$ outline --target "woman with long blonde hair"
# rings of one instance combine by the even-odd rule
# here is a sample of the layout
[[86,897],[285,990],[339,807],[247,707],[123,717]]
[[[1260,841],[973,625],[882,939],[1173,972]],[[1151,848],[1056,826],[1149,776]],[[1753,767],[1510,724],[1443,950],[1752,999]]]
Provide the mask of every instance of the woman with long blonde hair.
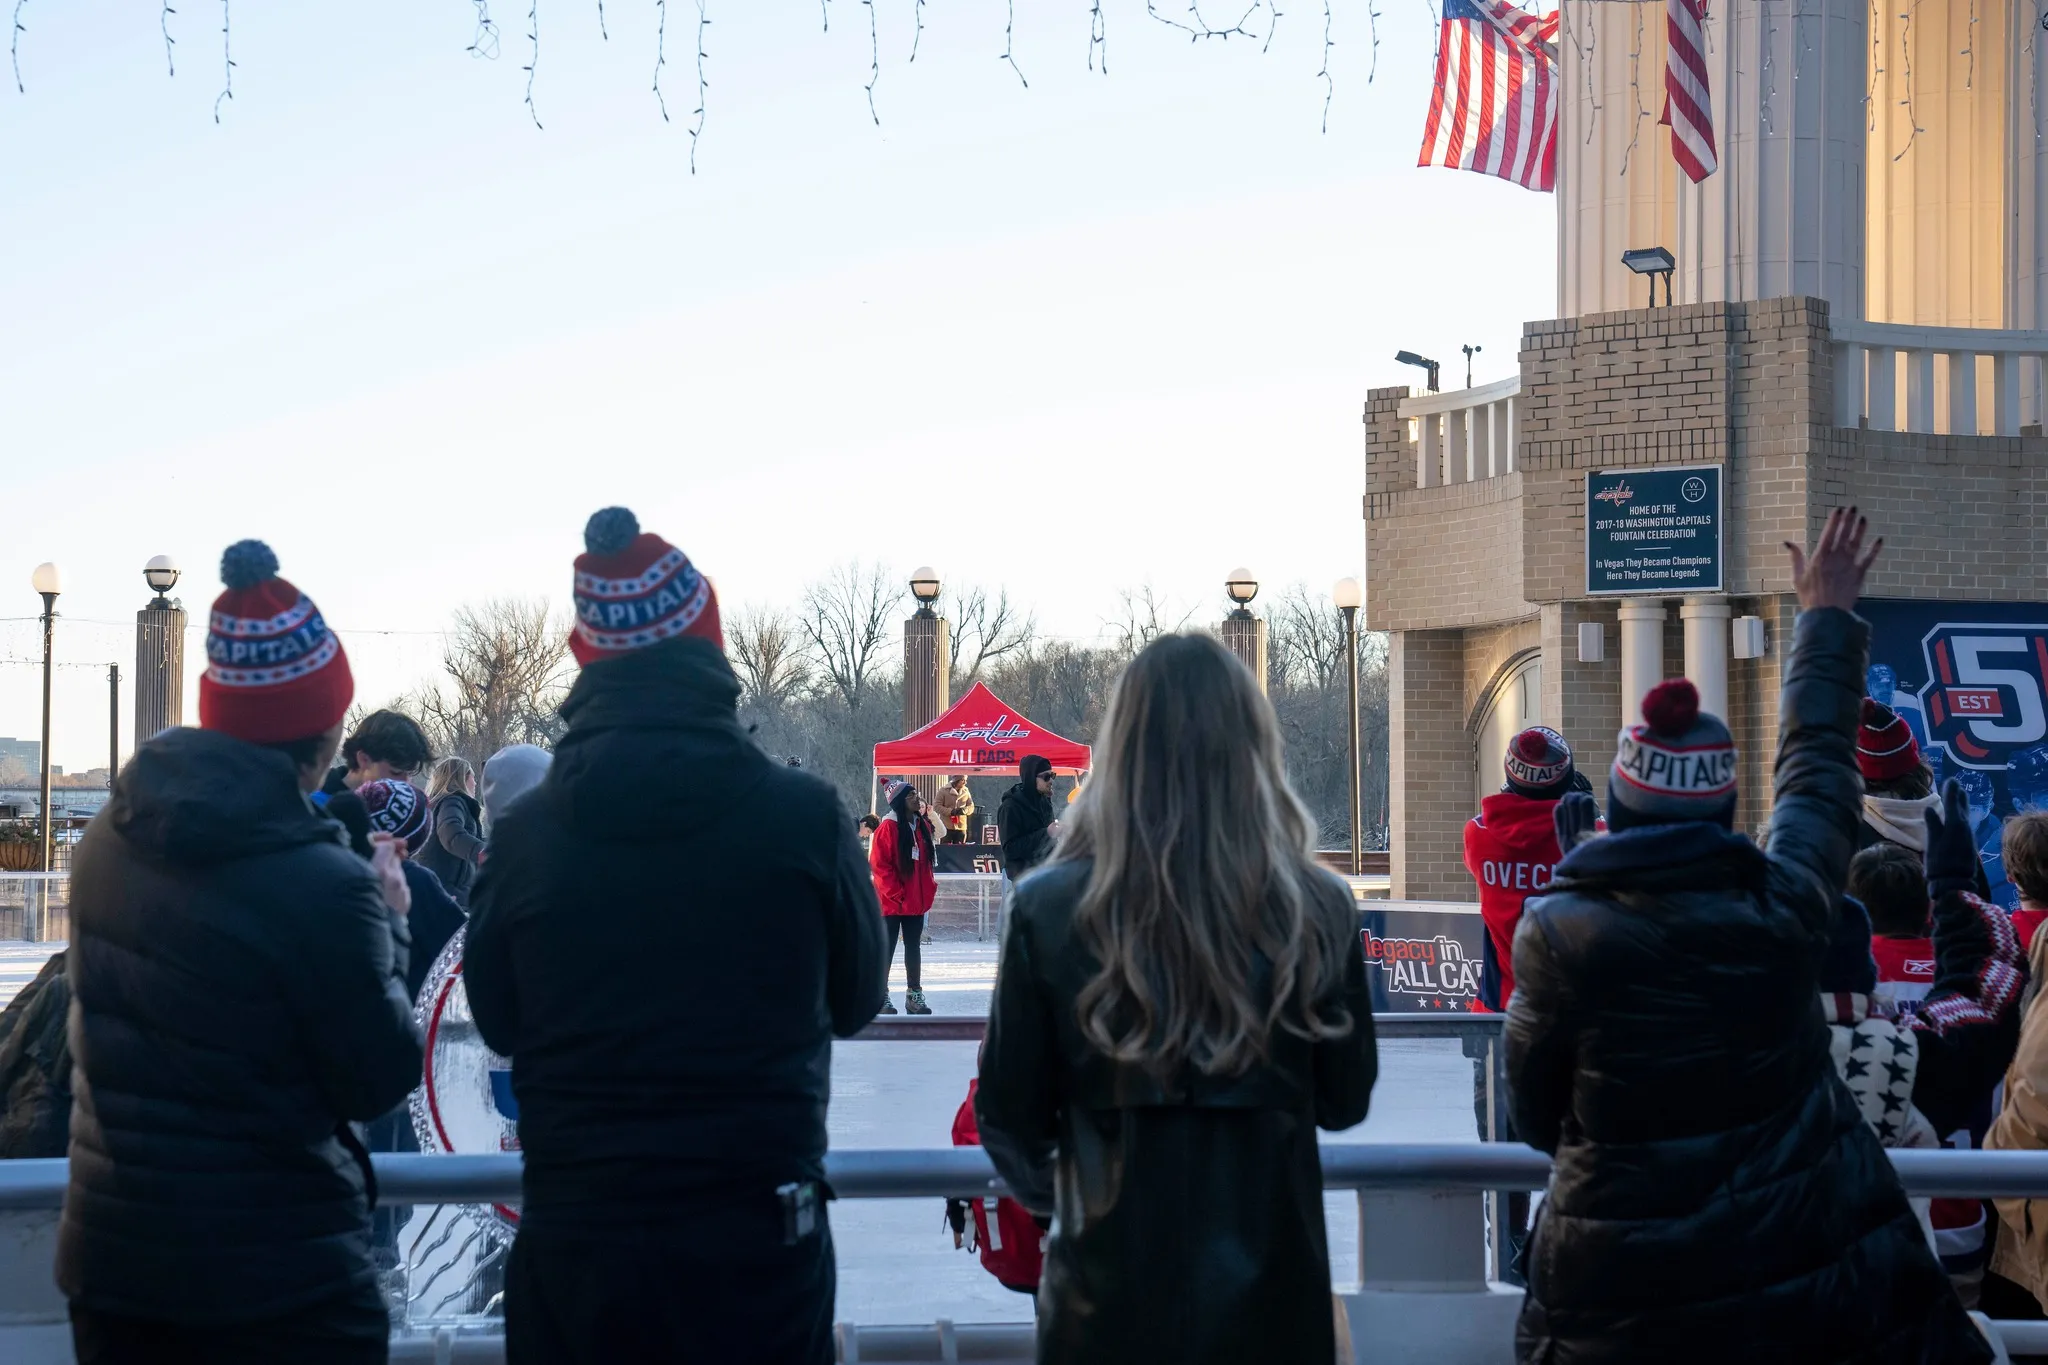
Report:
[[1149,1360],[1329,1365],[1335,1346],[1316,1128],[1345,1129],[1363,1121],[1377,1068],[1368,994],[1349,889],[1313,863],[1310,819],[1286,780],[1276,719],[1246,668],[1207,635],[1162,636],[1139,654],[1116,687],[1103,723],[1090,780],[1055,859],[1019,884],[1004,943],[980,1071],[977,1111],[981,1140],[1015,1195],[1036,1214],[1054,1216],[1039,1297],[1038,1361],[1072,1365]]
[[432,840],[417,861],[440,879],[453,898],[466,909],[469,895],[479,870],[483,853],[482,810],[476,798],[476,775],[472,764],[459,756],[444,757],[434,766],[427,795],[433,821]]

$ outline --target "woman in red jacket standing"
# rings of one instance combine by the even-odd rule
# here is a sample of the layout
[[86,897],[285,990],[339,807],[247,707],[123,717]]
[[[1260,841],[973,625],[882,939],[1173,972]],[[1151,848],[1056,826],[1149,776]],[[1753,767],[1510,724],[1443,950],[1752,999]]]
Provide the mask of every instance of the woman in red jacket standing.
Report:
[[[930,1014],[921,989],[920,945],[926,916],[935,900],[936,890],[930,822],[923,815],[921,798],[913,786],[900,780],[891,782],[885,790],[889,808],[871,839],[870,858],[872,877],[881,905],[889,943],[888,956],[892,964],[897,940],[902,939],[908,986],[905,1011],[913,1016]],[[885,999],[882,1014],[896,1014],[894,1004]]]

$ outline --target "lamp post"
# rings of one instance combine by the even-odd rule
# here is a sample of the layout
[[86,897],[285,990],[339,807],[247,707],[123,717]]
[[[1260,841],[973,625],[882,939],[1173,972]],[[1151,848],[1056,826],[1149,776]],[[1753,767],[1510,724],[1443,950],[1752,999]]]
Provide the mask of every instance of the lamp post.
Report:
[[1347,665],[1349,785],[1350,869],[1353,876],[1362,875],[1361,750],[1357,616],[1362,602],[1362,590],[1357,578],[1345,577],[1333,587],[1333,598],[1342,615]]
[[62,589],[61,571],[55,563],[45,562],[32,571],[32,587],[43,599],[43,649],[41,759],[39,818],[40,834],[40,865],[43,872],[53,871],[53,847],[51,817],[51,719],[55,602]]
[[[919,608],[904,624],[905,662],[904,715],[905,733],[913,732],[942,715],[950,703],[950,626],[934,609],[943,587],[936,571],[928,565],[917,568],[908,581]],[[913,783],[927,804],[935,798],[940,779],[934,775],[918,776]]]
[[151,557],[142,572],[146,583],[156,594],[136,615],[136,659],[134,677],[135,740],[138,745],[164,730],[182,724],[183,655],[186,614],[181,604],[166,596],[179,580],[181,570],[169,555]]
[[1222,623],[1219,634],[1223,644],[1240,659],[1254,676],[1262,693],[1267,690],[1267,625],[1250,613],[1249,604],[1256,596],[1260,586],[1249,569],[1241,566],[1230,571],[1224,585],[1227,596],[1234,606]]

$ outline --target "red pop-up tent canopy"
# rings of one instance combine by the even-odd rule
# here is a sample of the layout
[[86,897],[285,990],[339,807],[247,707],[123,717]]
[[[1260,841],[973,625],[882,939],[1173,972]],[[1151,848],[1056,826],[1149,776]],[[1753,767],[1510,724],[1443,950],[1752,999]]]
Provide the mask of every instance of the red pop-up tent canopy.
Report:
[[957,703],[935,720],[903,738],[875,745],[874,762],[877,773],[908,775],[1014,773],[1023,756],[1035,753],[1047,759],[1058,774],[1076,774],[1090,767],[1090,749],[1034,724],[979,682]]

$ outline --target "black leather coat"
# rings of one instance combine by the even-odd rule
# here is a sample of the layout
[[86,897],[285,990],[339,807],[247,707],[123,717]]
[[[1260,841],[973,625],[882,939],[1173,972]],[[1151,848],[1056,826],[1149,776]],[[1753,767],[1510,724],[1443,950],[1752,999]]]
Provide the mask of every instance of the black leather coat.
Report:
[[1784,686],[1768,857],[1745,839],[1706,822],[1652,827],[1590,840],[1561,862],[1549,895],[1530,901],[1514,941],[1515,990],[1507,1021],[1510,1110],[1518,1135],[1556,1160],[1527,1253],[1528,1291],[1516,1336],[1519,1360],[1554,1365],[1660,1362],[1970,1362],[1990,1359],[1933,1256],[1883,1151],[1836,1074],[1818,1004],[1818,968],[1857,833],[1860,789],[1853,752],[1868,629],[1848,612],[1816,609],[1800,616]]
[[1072,929],[1072,915],[1091,864],[1054,863],[1019,886],[1005,939],[980,1071],[976,1114],[982,1143],[1018,1198],[1038,1212],[1056,1212],[1039,1293],[1039,1361],[1073,1365],[1168,1361],[1181,1365],[1327,1365],[1335,1356],[1317,1128],[1344,1129],[1364,1120],[1377,1068],[1369,1001],[1350,894],[1331,878],[1326,911],[1342,919],[1348,951],[1340,990],[1356,1026],[1346,1038],[1313,1046],[1286,1033],[1275,1039],[1268,1062],[1233,1080],[1191,1076],[1171,1087],[1105,1058],[1080,1036],[1074,1001],[1096,966]]
[[776,1185],[822,1178],[832,1038],[858,1032],[886,999],[886,939],[868,867],[839,794],[820,779],[768,758],[739,725],[736,678],[715,645],[686,636],[585,667],[561,711],[569,726],[545,779],[497,819],[473,900],[463,963],[469,1003],[484,1040],[512,1061],[524,1155],[524,1229],[577,1227],[602,1234],[670,1222],[678,1210],[752,1204],[772,1211]]
[[57,1281],[71,1300],[106,1314],[199,1326],[254,1322],[326,1309],[349,1329],[380,1336],[389,1330],[371,1265],[367,1159],[342,1122],[373,1120],[405,1097],[421,1078],[422,1046],[404,983],[409,943],[403,919],[388,913],[371,870],[343,844],[341,828],[306,802],[286,756],[213,732],[174,728],[139,747],[77,849],[71,886],[70,1043],[74,1064],[69,1187],[59,1238]]

